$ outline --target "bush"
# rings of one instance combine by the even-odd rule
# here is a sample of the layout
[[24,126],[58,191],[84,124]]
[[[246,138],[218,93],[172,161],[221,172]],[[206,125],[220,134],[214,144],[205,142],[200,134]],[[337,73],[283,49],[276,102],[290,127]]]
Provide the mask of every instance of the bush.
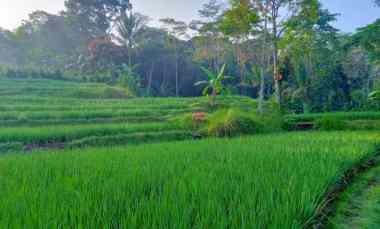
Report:
[[252,134],[261,133],[265,131],[264,123],[258,118],[251,114],[235,109],[222,109],[209,116],[207,120],[207,125],[204,131],[208,136],[221,137],[230,137],[247,134]]
[[3,154],[13,152],[21,152],[23,149],[23,144],[21,143],[1,143],[0,146],[0,154]]
[[[189,113],[182,115],[179,116],[172,119],[170,120],[176,125],[186,130],[198,131],[203,128],[206,124],[207,120],[207,115],[209,114],[202,112],[196,112],[194,113]],[[205,119],[199,119],[195,118],[197,114],[202,114],[202,117],[204,114]]]
[[315,124],[315,128],[319,130],[324,130],[328,131],[335,130],[344,130],[346,127],[346,122],[343,120],[335,117],[327,116],[316,120]]

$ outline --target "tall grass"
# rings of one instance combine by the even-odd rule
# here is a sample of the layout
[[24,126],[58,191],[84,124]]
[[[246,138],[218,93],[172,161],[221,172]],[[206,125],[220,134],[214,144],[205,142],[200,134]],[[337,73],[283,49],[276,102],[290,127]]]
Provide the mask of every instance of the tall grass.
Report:
[[339,178],[343,171],[362,158],[372,152],[380,136],[376,133],[364,132],[360,134],[352,132],[325,133],[321,132],[265,135],[231,140],[217,139],[147,145],[125,148],[98,148],[51,153],[44,152],[27,155],[7,155],[0,157],[0,228],[277,228],[301,228],[306,219],[311,216],[319,204],[322,196],[329,186]]

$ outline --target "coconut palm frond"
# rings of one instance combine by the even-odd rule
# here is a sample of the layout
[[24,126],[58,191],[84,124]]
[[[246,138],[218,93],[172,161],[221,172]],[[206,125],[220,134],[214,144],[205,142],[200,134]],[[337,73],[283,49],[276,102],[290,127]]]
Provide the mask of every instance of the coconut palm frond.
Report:
[[194,86],[206,85],[210,83],[207,81],[199,81],[195,83]]
[[217,78],[214,73],[213,73],[209,70],[207,68],[201,67],[201,69],[206,75],[209,80],[211,80]]

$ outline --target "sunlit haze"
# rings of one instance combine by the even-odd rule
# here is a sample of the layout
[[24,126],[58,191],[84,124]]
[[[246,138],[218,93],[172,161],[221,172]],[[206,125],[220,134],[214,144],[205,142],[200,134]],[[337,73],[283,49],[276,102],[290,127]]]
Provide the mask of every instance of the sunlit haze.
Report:
[[[380,8],[375,8],[371,0],[322,0],[324,6],[334,13],[340,13],[336,26],[340,29],[346,32],[351,32],[358,28],[375,21],[380,16]],[[173,17],[180,20],[189,21],[197,17],[197,12],[203,3],[207,2],[207,0],[154,0],[136,0],[132,2],[136,10],[149,16],[154,20],[164,17]],[[36,10],[44,10],[51,13],[56,13],[64,9],[64,0],[5,0],[0,9],[0,27],[8,29],[13,29],[20,25],[23,20],[28,18],[28,14]]]

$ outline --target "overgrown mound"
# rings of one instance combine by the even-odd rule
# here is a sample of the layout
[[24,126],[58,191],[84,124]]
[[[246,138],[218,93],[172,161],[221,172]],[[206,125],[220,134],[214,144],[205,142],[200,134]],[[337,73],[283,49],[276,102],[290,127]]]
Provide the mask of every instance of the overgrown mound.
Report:
[[256,116],[240,110],[236,109],[223,109],[216,112],[210,115],[207,119],[207,125],[203,130],[208,136],[221,137],[231,137],[239,135],[250,134],[262,133],[264,130],[264,123]]
[[221,108],[210,114],[201,112],[189,114],[186,114],[175,120],[184,128],[191,129],[193,132],[203,136],[214,137],[231,137],[264,133],[281,130],[282,122],[281,115],[275,113],[258,114],[256,110],[250,109],[245,110],[238,108]]

